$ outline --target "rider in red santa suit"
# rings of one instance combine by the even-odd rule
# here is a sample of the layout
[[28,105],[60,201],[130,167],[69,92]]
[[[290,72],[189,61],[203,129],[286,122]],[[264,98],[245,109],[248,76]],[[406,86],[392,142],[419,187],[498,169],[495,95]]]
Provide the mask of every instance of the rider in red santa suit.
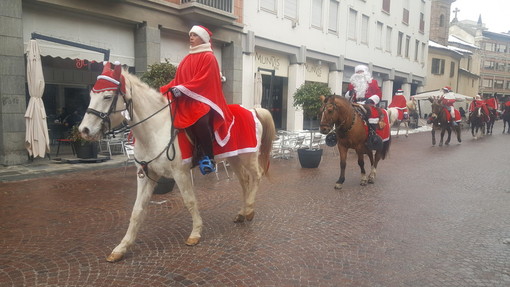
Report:
[[480,95],[476,95],[474,99],[470,104],[468,110],[469,112],[473,112],[476,108],[481,107],[488,118],[489,115],[489,111],[487,107],[486,102],[483,100],[482,100]]
[[493,111],[493,114],[496,115],[499,108],[499,103],[496,97],[492,96],[488,96],[488,97],[485,101],[489,109],[489,110]]
[[450,112],[451,118],[451,122],[453,125],[457,125],[456,121],[455,120],[455,113],[454,104],[456,101],[455,95],[452,91],[451,87],[447,86],[445,86],[445,87],[441,89],[443,98],[442,103],[445,108]]
[[212,34],[206,27],[194,25],[189,32],[189,38],[190,46],[189,53],[179,64],[175,77],[170,83],[159,89],[164,94],[170,92],[175,98],[176,110],[173,123],[176,128],[183,129],[196,138],[195,145],[202,154],[199,162],[201,173],[206,174],[215,170],[213,147],[212,141],[215,139],[219,146],[225,146],[230,138],[230,130],[234,122],[234,118],[228,107],[222,91],[221,76],[218,63],[212,49],[210,41]]
[[372,76],[369,71],[368,67],[364,65],[359,65],[355,67],[355,74],[352,75],[350,79],[350,83],[348,87],[348,90],[345,96],[350,99],[350,101],[362,104],[365,104],[368,99],[372,98],[372,102],[379,103],[382,98],[382,93],[380,89],[376,80],[372,78]]
[[[392,99],[392,101],[388,108],[390,108],[394,107],[403,113],[403,119],[406,119],[408,118],[408,116],[407,101],[404,95],[403,89],[399,89],[395,94]],[[401,120],[403,120],[402,119],[398,119]]]

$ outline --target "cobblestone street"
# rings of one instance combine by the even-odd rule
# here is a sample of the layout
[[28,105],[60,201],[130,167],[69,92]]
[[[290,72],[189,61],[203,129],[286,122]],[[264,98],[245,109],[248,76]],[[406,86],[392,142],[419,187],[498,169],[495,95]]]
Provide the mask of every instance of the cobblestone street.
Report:
[[47,177],[0,183],[0,286],[510,286],[510,245],[504,243],[510,236],[510,179],[508,175],[510,135],[501,134],[502,122],[497,122],[494,135],[475,140],[464,130],[462,145],[453,140],[450,146],[432,147],[430,133],[412,134],[408,137],[394,137],[389,157],[379,163],[376,183],[364,187],[359,185],[359,171],[353,151],[349,155],[344,189],[340,191],[333,188],[339,174],[339,159],[332,148],[326,147],[323,159],[318,169],[303,169],[296,158],[272,160],[271,179],[264,178],[257,196],[255,219],[250,223],[234,224],[233,220],[240,205],[240,187],[236,179],[227,179],[224,170],[220,170],[218,181],[214,175],[203,176],[195,171],[195,185],[204,227],[200,244],[191,248],[183,243],[191,230],[191,217],[184,207],[177,188],[167,194],[153,195],[147,218],[134,245],[119,263],[107,263],[105,258],[124,236],[136,194],[135,168],[131,165],[124,176],[124,167],[61,174]]

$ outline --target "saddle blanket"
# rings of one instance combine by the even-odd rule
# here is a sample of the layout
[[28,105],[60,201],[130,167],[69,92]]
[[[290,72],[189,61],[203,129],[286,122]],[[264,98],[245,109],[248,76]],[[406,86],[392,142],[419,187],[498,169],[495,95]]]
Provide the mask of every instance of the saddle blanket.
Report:
[[[232,105],[228,105],[228,106],[234,117],[234,123],[230,131],[230,138],[226,145],[222,147],[215,141],[213,141],[213,152],[216,159],[230,157],[245,153],[255,152],[259,149],[260,143],[260,139],[257,139],[256,124],[259,120],[256,116],[255,111],[247,109],[239,105]],[[185,131],[183,130],[179,130],[178,135],[178,140],[182,156],[183,163],[188,163],[192,161],[194,145],[190,141]]]
[[[461,117],[460,112],[456,109],[454,109],[455,117],[455,122],[461,122]],[[444,108],[444,112],[446,113],[447,120],[448,122],[451,121],[451,115],[450,111],[447,110],[449,109]]]
[[[384,128],[382,129],[377,128],[376,131],[377,135],[378,135],[382,138],[383,142],[387,141],[390,139],[391,131],[390,132],[389,118],[387,113],[385,109],[381,109],[384,115],[383,120],[386,124]],[[370,123],[370,119],[377,119],[379,118],[379,114],[378,110],[374,107],[371,107],[371,116],[369,120]],[[367,134],[368,136],[369,130],[367,124],[365,123],[364,127]]]

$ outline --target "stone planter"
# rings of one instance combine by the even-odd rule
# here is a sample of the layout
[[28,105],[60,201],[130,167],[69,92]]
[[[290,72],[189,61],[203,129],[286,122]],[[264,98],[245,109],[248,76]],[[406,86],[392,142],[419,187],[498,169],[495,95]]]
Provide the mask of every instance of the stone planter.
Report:
[[98,152],[98,143],[96,142],[80,142],[76,143],[75,141],[74,145],[76,153],[77,158],[85,159],[96,158],[97,158]]
[[297,150],[298,154],[298,158],[300,163],[303,168],[317,168],[319,165],[322,158],[323,150],[324,149],[314,149],[302,148]]

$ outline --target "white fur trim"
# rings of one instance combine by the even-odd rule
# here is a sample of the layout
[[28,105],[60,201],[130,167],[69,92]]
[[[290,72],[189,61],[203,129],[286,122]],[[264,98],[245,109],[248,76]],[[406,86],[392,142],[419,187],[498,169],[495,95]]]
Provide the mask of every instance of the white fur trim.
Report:
[[193,33],[192,32],[198,35],[205,43],[209,43],[210,42],[210,38],[209,34],[206,30],[199,26],[196,25],[192,27],[189,33]]
[[355,73],[357,73],[359,71],[363,71],[363,72],[368,74],[369,72],[369,68],[365,65],[357,65],[355,68]]
[[370,97],[368,98],[371,99],[374,103],[376,106],[380,101],[380,100],[379,96],[375,95],[373,95]]
[[106,80],[113,83],[117,85],[120,85],[120,82],[108,76],[104,75],[99,75],[97,78],[97,80],[102,79]]
[[369,118],[368,121],[370,124],[377,124],[379,122],[379,118]]

